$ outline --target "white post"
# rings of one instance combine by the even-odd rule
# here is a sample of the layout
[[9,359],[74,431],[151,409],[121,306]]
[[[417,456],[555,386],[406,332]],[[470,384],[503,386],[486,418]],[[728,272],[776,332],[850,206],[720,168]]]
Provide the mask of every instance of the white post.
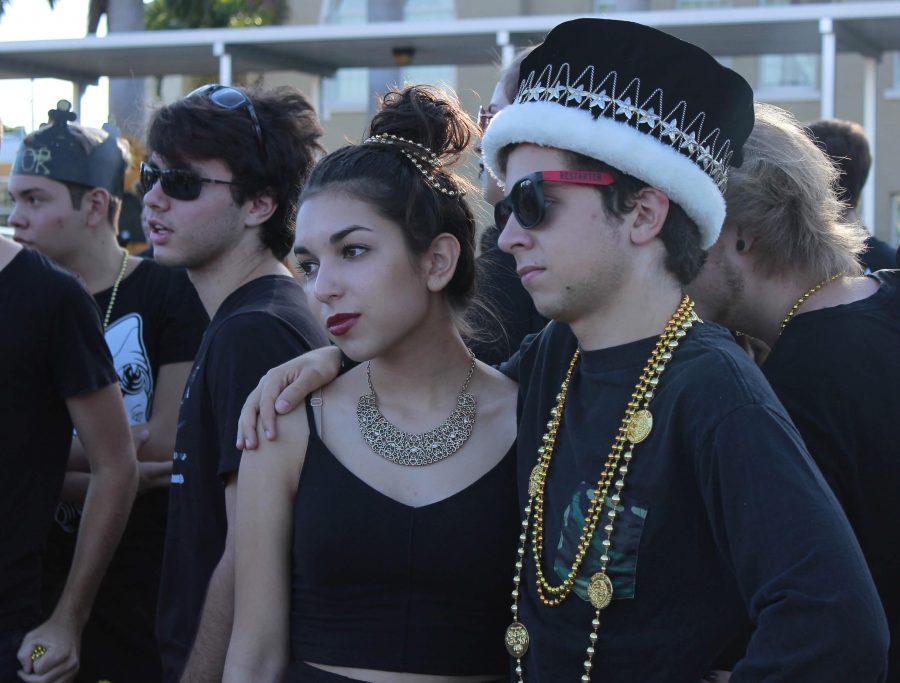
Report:
[[510,35],[508,31],[499,31],[496,36],[496,42],[501,51],[501,68],[506,69],[513,61],[515,57],[515,46],[510,43]]
[[79,82],[72,82],[73,90],[72,101],[73,105],[73,109],[81,119],[82,111],[82,100],[85,90],[85,85]]
[[821,36],[821,119],[834,118],[836,42],[832,18],[822,18],[819,22],[819,29]]
[[861,221],[871,234],[876,234],[876,185],[877,181],[876,166],[877,141],[876,137],[877,107],[877,67],[876,58],[866,57],[864,61],[864,69],[863,126],[869,141],[871,160],[870,172],[863,189],[861,198],[862,208]]
[[232,85],[232,56],[226,51],[224,43],[220,42],[216,42],[213,47],[213,53],[219,60],[219,83],[228,86]]

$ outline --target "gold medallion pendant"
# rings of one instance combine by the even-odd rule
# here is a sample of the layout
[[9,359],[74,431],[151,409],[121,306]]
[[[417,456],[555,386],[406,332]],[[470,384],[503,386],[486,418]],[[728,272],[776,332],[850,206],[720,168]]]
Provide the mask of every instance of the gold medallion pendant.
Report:
[[529,644],[529,636],[527,630],[524,625],[516,621],[511,624],[506,630],[505,641],[507,650],[511,656],[519,658],[523,656],[527,651]]
[[529,497],[536,497],[540,491],[541,484],[542,466],[539,464],[534,467],[529,476],[528,485],[528,493]]
[[641,409],[634,414],[629,421],[626,430],[626,438],[633,444],[637,444],[645,440],[652,430],[653,422],[653,417],[649,410]]
[[601,610],[606,608],[611,602],[613,591],[613,587],[610,579],[604,572],[597,572],[591,578],[587,591],[590,602],[596,609]]

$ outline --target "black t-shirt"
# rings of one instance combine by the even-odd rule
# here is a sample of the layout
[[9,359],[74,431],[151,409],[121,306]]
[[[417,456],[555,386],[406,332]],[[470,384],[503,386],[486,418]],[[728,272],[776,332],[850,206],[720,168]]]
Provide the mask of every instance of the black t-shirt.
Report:
[[900,681],[900,605],[900,270],[883,270],[869,276],[881,283],[877,292],[864,300],[800,314],[793,319],[770,352],[763,370],[799,430],[809,450],[845,510],[872,571],[893,635],[888,680]]
[[[160,666],[155,634],[155,618],[168,506],[168,489],[158,488],[137,497],[127,525],[99,589],[90,618],[83,633],[79,681],[160,679]],[[118,376],[130,424],[145,424],[151,417],[160,366],[193,361],[209,318],[186,273],[144,259],[120,284],[105,335]],[[44,558],[43,590],[45,614],[53,609],[67,579],[74,552],[81,505],[59,503],[56,516],[58,524],[50,534]],[[102,313],[107,312],[112,292],[112,287],[93,296]]]
[[860,256],[864,267],[867,272],[874,272],[883,269],[895,269],[900,268],[900,252],[883,241],[873,235],[868,235],[866,239],[865,250]]
[[[883,666],[877,646],[886,639],[878,601],[850,527],[783,409],[759,371],[721,327],[696,323],[675,351],[650,406],[655,423],[647,440],[636,446],[618,510],[608,571],[614,586],[614,601],[602,614],[592,679],[609,683],[695,683],[712,668],[730,643],[755,625],[747,656],[735,666],[731,683],[791,681],[843,682],[877,681]],[[573,376],[548,481],[544,528],[544,571],[559,585],[571,565],[588,504],[630,396],[656,340],[651,338],[583,354]],[[586,598],[586,579],[599,569],[604,514],[571,596],[559,607],[546,607],[536,596],[534,558],[528,545],[519,613],[532,638],[524,663],[526,681],[537,683],[580,680],[595,611]],[[553,322],[522,351],[511,372],[520,376],[518,491],[523,502],[548,418],[577,342],[569,327]],[[867,659],[861,663],[846,654],[853,652]]]
[[[193,361],[209,318],[185,271],[168,268],[146,258],[121,283],[104,337],[111,351],[129,421],[133,425],[145,423],[150,419],[159,369],[162,365]],[[57,521],[66,532],[75,534],[80,520],[80,506],[63,502],[57,512]],[[102,315],[108,310],[112,287],[93,295]],[[166,492],[160,489],[150,496],[165,502]]]
[[235,446],[238,416],[245,400],[267,370],[327,341],[323,331],[311,316],[300,284],[285,276],[265,276],[245,284],[226,298],[213,318],[201,344],[181,403],[169,508],[168,529],[161,584],[157,628],[166,682],[178,679],[193,642],[210,577],[222,555],[227,529],[223,480],[239,470],[241,452]]
[[[140,424],[149,421],[159,369],[163,365],[193,361],[209,318],[185,271],[168,268],[146,258],[121,283],[105,337],[112,353],[123,394],[130,424]],[[95,299],[102,312],[107,310],[112,292],[111,288],[95,294]]]
[[117,381],[108,349],[104,341],[99,314],[93,299],[76,280],[36,252],[24,248],[0,273],[0,375],[0,419],[5,437],[2,449],[3,482],[0,486],[0,632],[31,627],[40,613],[40,553],[53,518],[53,511],[61,489],[72,437],[72,425],[64,399],[99,390]]

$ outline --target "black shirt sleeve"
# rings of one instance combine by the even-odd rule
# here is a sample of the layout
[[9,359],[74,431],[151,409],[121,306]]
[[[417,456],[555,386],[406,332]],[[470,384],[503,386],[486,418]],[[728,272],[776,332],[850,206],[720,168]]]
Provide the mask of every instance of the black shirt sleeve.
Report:
[[241,453],[235,446],[238,420],[241,409],[247,397],[268,370],[308,351],[310,347],[297,331],[283,321],[263,313],[245,313],[224,321],[210,347],[206,372],[208,392],[213,404],[213,412],[218,441],[221,445],[218,473],[223,476],[236,472],[239,468]]
[[533,368],[534,362],[534,353],[539,341],[544,336],[543,330],[528,335],[522,340],[517,350],[508,359],[504,361],[498,366],[498,370],[514,381],[521,384],[524,382],[523,375],[527,378]]
[[879,681],[884,676],[887,635],[884,615],[850,526],[790,422],[766,406],[747,404],[726,415],[697,446],[696,476],[716,541],[732,569],[754,627],[745,656],[733,669],[732,683],[747,681]]
[[109,349],[104,339],[99,311],[93,297],[74,279],[68,282],[62,282],[53,318],[54,351],[49,354],[54,376],[61,395],[66,398],[100,389],[118,381]]

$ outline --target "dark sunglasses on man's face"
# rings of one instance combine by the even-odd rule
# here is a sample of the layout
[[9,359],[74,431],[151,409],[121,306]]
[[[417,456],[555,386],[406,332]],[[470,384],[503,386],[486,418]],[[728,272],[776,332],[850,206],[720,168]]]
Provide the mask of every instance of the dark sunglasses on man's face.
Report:
[[615,177],[610,172],[592,171],[562,170],[564,171],[545,171],[532,173],[516,181],[507,196],[495,204],[494,215],[495,225],[502,230],[506,225],[511,215],[515,215],[517,221],[522,228],[531,229],[539,225],[545,216],[546,207],[543,184],[547,182],[593,186],[607,186],[615,183]]
[[203,183],[229,185],[238,185],[235,182],[205,178],[190,170],[174,168],[163,170],[142,161],[140,168],[140,183],[144,193],[149,192],[156,182],[160,182],[162,191],[171,198],[181,200],[195,200],[200,196]]
[[187,95],[185,99],[205,95],[210,102],[221,108],[230,110],[242,108],[246,110],[253,126],[262,160],[267,162],[267,155],[261,126],[252,102],[244,92],[236,88],[219,84],[207,84],[196,89]]

